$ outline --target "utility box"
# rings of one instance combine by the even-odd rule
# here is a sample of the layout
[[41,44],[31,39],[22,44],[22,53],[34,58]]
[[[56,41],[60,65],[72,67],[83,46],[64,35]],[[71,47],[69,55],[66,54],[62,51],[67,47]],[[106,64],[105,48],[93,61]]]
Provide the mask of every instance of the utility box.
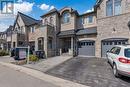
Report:
[[28,54],[28,47],[17,47],[16,49],[15,47],[14,54],[14,59],[17,60],[23,60],[27,58]]

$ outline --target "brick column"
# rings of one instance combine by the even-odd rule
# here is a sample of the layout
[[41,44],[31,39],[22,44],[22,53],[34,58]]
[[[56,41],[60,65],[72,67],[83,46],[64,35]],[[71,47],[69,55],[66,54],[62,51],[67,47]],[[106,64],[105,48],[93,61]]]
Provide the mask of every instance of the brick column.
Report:
[[101,58],[101,40],[99,40],[97,39],[95,43],[95,56],[99,58]]
[[74,39],[75,38],[71,37],[71,51],[70,55],[74,56],[73,55],[74,47]]

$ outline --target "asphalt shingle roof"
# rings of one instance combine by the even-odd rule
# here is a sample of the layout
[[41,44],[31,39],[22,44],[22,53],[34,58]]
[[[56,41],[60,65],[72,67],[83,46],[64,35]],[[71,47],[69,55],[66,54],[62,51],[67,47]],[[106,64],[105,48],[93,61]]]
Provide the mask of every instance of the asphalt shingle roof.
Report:
[[75,33],[75,31],[73,30],[69,30],[65,31],[61,31],[58,35],[59,36],[63,36],[70,35],[74,35]]
[[97,28],[95,26],[94,28],[90,28],[80,29],[77,30],[76,35],[80,35],[89,34],[97,34]]
[[56,8],[55,8],[51,10],[45,14],[40,17],[44,17],[44,16],[54,12],[58,12]]
[[10,32],[12,30],[13,26],[10,25],[8,29],[7,28],[6,32]]
[[26,25],[28,26],[31,25],[35,24],[39,22],[39,20],[37,20],[24,14],[20,12],[17,13],[21,16],[21,17],[23,21],[25,24]]
[[121,41],[128,40],[128,38],[109,38],[107,39],[102,40],[104,41]]
[[79,35],[92,34],[97,34],[97,28],[95,27],[93,28],[87,28],[79,29],[75,31],[74,29],[72,30],[62,31],[58,33],[58,36],[62,36],[73,35]]

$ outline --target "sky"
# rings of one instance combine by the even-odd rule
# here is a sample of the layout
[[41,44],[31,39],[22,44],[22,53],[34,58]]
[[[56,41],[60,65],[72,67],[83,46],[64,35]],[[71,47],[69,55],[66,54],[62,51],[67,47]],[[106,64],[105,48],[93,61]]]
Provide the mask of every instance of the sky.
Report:
[[[14,21],[18,11],[19,11],[32,17],[39,20],[41,19],[40,16],[46,13],[50,10],[54,8],[56,8],[58,10],[63,9],[61,8],[68,6],[66,7],[71,7],[76,10],[77,10],[79,14],[88,13],[86,12],[91,12],[93,9],[94,4],[95,6],[96,0],[9,0],[7,1],[11,1],[15,2],[13,4],[13,14],[2,14],[1,12],[3,12],[1,11],[6,12],[7,8],[6,10],[7,5],[3,4],[5,5],[0,4],[1,6],[0,7],[0,32],[4,31],[10,26],[8,25],[13,25]],[[10,2],[9,4],[8,2],[8,6],[11,6]],[[1,4],[3,0],[0,0],[0,2]],[[8,12],[10,12],[10,9],[12,8],[10,8]],[[4,0],[6,1],[8,0]]]

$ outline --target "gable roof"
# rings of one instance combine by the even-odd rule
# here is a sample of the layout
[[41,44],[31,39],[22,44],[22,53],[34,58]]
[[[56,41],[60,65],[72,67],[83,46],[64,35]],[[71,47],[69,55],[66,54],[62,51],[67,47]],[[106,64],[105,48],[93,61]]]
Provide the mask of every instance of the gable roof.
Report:
[[97,0],[96,2],[96,6],[95,4],[94,8],[95,10],[98,6],[99,7],[103,0]]
[[31,17],[20,12],[17,13],[21,16],[21,17],[25,25],[28,26],[35,24],[39,22],[39,20],[37,20]]
[[6,33],[11,31],[13,27],[11,24],[8,29],[7,28]]
[[58,13],[58,10],[55,8],[54,8],[45,14],[40,17],[43,17],[49,14],[56,12]]
[[[18,16],[21,16],[21,18],[23,21],[26,27],[27,26],[28,26],[39,23],[39,20],[37,20],[31,17],[20,12],[18,12],[16,19],[13,26],[14,27],[17,22]],[[19,26],[19,25],[18,24],[18,26]]]

